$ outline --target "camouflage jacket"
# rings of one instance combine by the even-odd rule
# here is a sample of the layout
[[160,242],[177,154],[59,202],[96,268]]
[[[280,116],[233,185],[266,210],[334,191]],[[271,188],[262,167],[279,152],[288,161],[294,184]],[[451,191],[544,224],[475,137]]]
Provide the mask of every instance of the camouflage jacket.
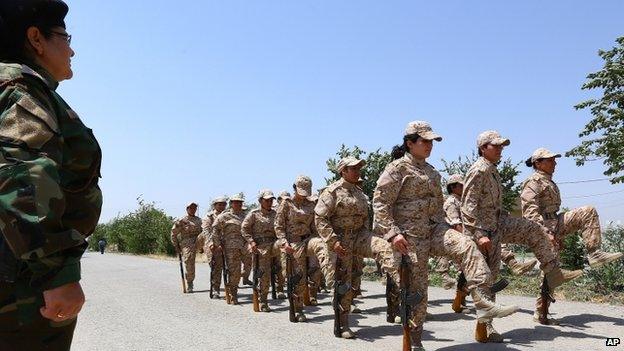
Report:
[[342,178],[324,189],[320,196],[317,204],[314,210],[315,214],[315,222],[318,233],[329,246],[331,249],[335,245],[336,241],[347,239],[342,237],[347,232],[355,233],[365,228],[368,228],[369,223],[368,218],[368,198],[360,188],[356,185],[348,182]]
[[202,220],[202,231],[197,238],[197,245],[198,249],[201,248],[210,246],[212,243],[212,237],[213,225],[216,219],[219,214],[216,210],[211,210],[213,211],[208,212]]
[[33,69],[25,65],[0,63],[0,230],[0,281],[14,281],[19,278],[29,280],[32,288],[39,290],[48,290],[80,279],[80,259],[86,247],[85,238],[93,232],[99,219],[102,202],[102,195],[98,185],[101,161],[101,149],[91,130],[85,126],[77,115],[55,91],[58,85],[46,71],[40,68]]
[[171,240],[174,246],[183,246],[183,247],[195,245],[195,241],[202,230],[202,221],[199,217],[187,215],[181,218],[180,218],[175,221],[171,230]]
[[242,223],[245,217],[245,212],[241,211],[239,214],[235,214],[230,208],[222,213],[217,217],[213,226],[213,233],[212,237],[214,245],[218,247],[241,249],[245,247],[245,242],[241,234],[241,229]]
[[495,165],[482,157],[480,157],[470,168],[466,175],[464,182],[464,188],[462,196],[462,205],[461,210],[465,233],[472,236],[476,240],[497,230],[499,221],[502,211],[502,187],[500,175]]
[[399,234],[416,237],[426,237],[431,233],[432,227],[440,223],[444,223],[443,202],[443,196],[441,188],[441,176],[431,165],[424,161],[415,159],[411,154],[407,153],[402,157],[387,165],[379,179],[373,195],[374,230],[388,240]]
[[[257,208],[249,212],[249,213],[242,222],[241,231],[242,237],[249,243],[259,239],[265,239],[263,240],[271,239],[275,240],[276,236],[274,227],[276,215],[274,210],[265,211],[260,208]],[[259,245],[264,244],[267,242],[260,243],[256,242]]]
[[285,198],[280,204],[277,211],[275,222],[275,232],[280,246],[290,242],[300,241],[301,237],[317,235],[314,224],[314,211],[315,203],[306,199],[300,204],[296,203],[292,198]]
[[549,229],[554,230],[557,224],[558,220],[557,214],[560,209],[561,203],[561,198],[559,188],[552,180],[552,176],[540,171],[535,171],[522,185],[521,197],[522,211],[522,215],[526,218],[548,227]]
[[448,196],[448,197],[444,203],[443,207],[445,214],[445,220],[450,226],[458,225],[462,224],[461,213],[461,198],[456,195],[452,194]]

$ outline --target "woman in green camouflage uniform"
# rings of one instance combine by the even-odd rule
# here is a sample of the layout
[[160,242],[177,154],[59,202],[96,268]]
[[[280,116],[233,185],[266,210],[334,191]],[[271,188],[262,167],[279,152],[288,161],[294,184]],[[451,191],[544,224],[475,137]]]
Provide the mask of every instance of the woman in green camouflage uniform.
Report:
[[74,54],[70,46],[71,37],[65,30],[64,19],[69,9],[63,1],[32,1],[1,0],[0,6],[0,225],[2,232],[0,239],[0,350],[69,350],[77,318],[85,299],[80,283],[80,259],[87,246],[85,238],[94,231],[100,215],[102,198],[98,183],[100,174],[101,150],[91,130],[85,126],[77,115],[56,92],[59,82],[72,77],[71,58]]

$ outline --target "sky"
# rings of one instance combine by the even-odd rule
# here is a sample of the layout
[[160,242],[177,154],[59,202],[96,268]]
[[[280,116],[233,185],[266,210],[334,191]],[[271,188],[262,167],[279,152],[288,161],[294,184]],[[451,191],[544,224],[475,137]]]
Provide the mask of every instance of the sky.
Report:
[[[101,185],[105,197],[101,223],[136,209],[138,196],[175,216],[183,215],[187,202],[198,201],[203,216],[214,196],[243,192],[251,203],[260,189],[269,188],[276,192],[289,188],[298,174],[310,175],[316,188],[323,187],[328,173],[325,163],[344,144],[368,150],[389,150],[401,141],[406,123],[425,119],[445,140],[436,144],[429,162],[440,169],[441,159],[452,160],[475,151],[477,134],[493,128],[512,141],[503,155],[519,163],[541,146],[563,154],[580,142],[578,135],[592,115],[572,106],[599,93],[580,90],[588,74],[603,67],[597,50],[611,48],[624,33],[621,20],[624,4],[621,0],[599,1],[389,1],[189,1],[67,0],[70,10],[66,21],[76,55],[72,61],[74,79],[62,83],[58,91],[96,134],[104,152]],[[564,207],[597,206],[603,223],[624,223],[624,185],[612,185],[607,181],[560,184]],[[578,168],[572,158],[561,158],[554,179],[559,182],[602,179],[605,167],[597,161]],[[519,183],[532,172],[522,164]]]

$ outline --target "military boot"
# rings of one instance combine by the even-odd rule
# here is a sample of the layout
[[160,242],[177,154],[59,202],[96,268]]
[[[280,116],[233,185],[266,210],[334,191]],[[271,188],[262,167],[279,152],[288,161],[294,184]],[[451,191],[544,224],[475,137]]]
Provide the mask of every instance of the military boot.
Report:
[[419,327],[410,329],[410,339],[411,345],[410,350],[413,351],[425,351],[425,350],[422,344],[422,334],[423,328],[424,327],[420,326]]
[[349,321],[348,314],[344,313],[340,315],[341,329],[341,338],[348,339],[354,339],[357,335],[350,329],[349,325]]
[[467,293],[462,290],[456,290],[456,295],[454,299],[452,304],[452,308],[455,313],[464,313],[468,312],[466,307],[465,304],[465,300]]
[[187,282],[187,293],[192,293],[193,291],[193,282],[191,281],[189,282]]
[[296,316],[296,321],[299,322],[307,322],[307,318],[303,312],[298,312]]
[[486,323],[487,340],[488,343],[502,343],[504,339],[503,338],[501,334],[493,327],[492,321],[490,321]]
[[472,296],[477,313],[478,321],[482,322],[486,322],[494,318],[501,318],[512,314],[518,311],[519,307],[515,305],[505,306],[494,302],[487,297],[491,295],[489,288],[480,286],[472,290]]
[[588,255],[588,260],[591,268],[596,268],[608,263],[616,260],[621,258],[624,254],[621,252],[605,252],[600,250],[596,250]]
[[[550,300],[544,300],[541,296],[537,298],[536,307],[533,317],[533,321],[544,325],[559,325],[559,321],[553,318],[548,318],[548,308],[550,304]],[[546,304],[546,306],[543,305]]]
[[219,289],[215,289],[213,292],[213,296],[212,299],[220,299],[220,293]]
[[264,303],[261,303],[260,307],[260,311],[263,312],[271,312],[271,311],[270,307],[269,307],[267,302],[262,302]]
[[535,259],[528,260],[523,263],[519,263],[515,259],[511,260],[510,260],[509,264],[508,264],[512,271],[515,275],[523,275],[528,273],[533,270],[538,261]]
[[583,270],[576,270],[572,271],[566,270],[560,268],[556,268],[545,274],[546,281],[548,282],[548,286],[551,292],[552,293],[556,287],[560,286],[564,283],[572,280],[579,277],[583,274]]

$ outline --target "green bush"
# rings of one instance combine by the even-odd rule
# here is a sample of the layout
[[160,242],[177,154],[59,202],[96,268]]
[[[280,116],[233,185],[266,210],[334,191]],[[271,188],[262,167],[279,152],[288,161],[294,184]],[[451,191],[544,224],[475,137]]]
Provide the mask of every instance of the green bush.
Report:
[[584,245],[579,234],[578,233],[574,233],[564,238],[563,243],[563,248],[560,252],[560,258],[561,264],[563,268],[572,270],[581,269],[584,267],[584,259],[585,255],[584,250]]
[[170,241],[170,231],[173,224],[173,218],[166,215],[163,210],[156,208],[154,203],[148,203],[139,198],[138,201],[139,208],[136,210],[124,216],[118,216],[106,224],[99,224],[89,240],[89,247],[93,250],[97,250],[97,241],[102,238],[106,239],[109,245],[121,252],[128,252],[136,254],[152,254],[157,253],[173,255],[175,251]]
[[[617,261],[598,268],[590,270],[587,277],[593,282],[596,289],[602,292],[607,293],[614,291],[624,292],[624,260],[621,259]],[[609,226],[603,233],[603,238],[602,249],[605,251],[616,252],[620,252],[624,251],[624,226]]]

